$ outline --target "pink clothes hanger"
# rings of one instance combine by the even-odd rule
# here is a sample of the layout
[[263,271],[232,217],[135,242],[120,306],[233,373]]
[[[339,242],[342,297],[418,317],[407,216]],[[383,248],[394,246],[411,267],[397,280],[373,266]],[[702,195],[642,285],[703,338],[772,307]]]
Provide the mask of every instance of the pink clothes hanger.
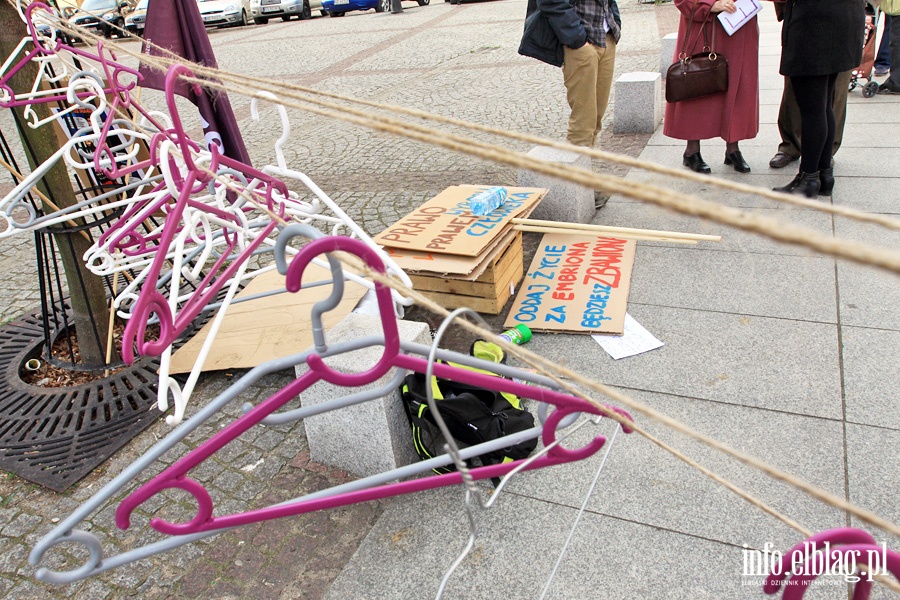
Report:
[[[114,53],[106,51],[102,41],[98,41],[95,52],[78,48],[57,39],[52,47],[45,45],[47,39],[38,34],[34,21],[35,11],[42,11],[42,18],[51,22],[58,19],[45,4],[36,1],[27,7],[24,14],[31,39],[25,38],[10,60],[24,48],[24,42],[32,41],[35,47],[13,65],[5,65],[0,74],[0,107],[8,108],[43,103],[71,102],[66,88],[41,90],[41,78],[46,75],[45,64],[38,70],[38,80],[34,82],[30,93],[15,94],[9,84],[10,79],[31,61],[44,61],[53,57],[61,59],[63,65],[70,64],[74,69],[74,63],[79,59],[96,63],[104,75],[105,83],[102,92],[111,99],[108,110],[110,117],[103,122],[99,137],[95,142],[95,163],[98,169],[111,179],[118,179],[136,171],[145,169],[151,165],[152,159],[123,165],[115,159],[115,152],[108,144],[109,135],[117,133],[113,126],[115,115],[120,111],[130,115],[135,111],[143,116],[151,126],[159,132],[166,132],[164,128],[153,115],[134,99],[132,92],[142,79],[139,71],[118,62]],[[94,92],[83,91],[78,93],[79,98],[90,97]]]
[[[462,483],[461,473],[451,473],[310,499],[304,499],[228,515],[214,516],[214,501],[202,485],[188,477],[188,472],[319,380],[343,387],[356,387],[374,382],[393,368],[426,373],[429,361],[400,351],[401,345],[389,287],[376,281],[375,289],[383,330],[383,353],[375,364],[363,372],[351,374],[334,371],[323,360],[327,350],[319,316],[340,297],[339,285],[324,306],[317,306],[313,315],[316,346],[326,352],[309,354],[306,359],[309,371],[255,407],[125,498],[116,510],[116,523],[121,528],[128,529],[132,512],[145,501],[165,489],[177,488],[192,494],[198,503],[197,515],[185,523],[173,523],[157,518],[151,520],[151,526],[160,532],[172,535],[194,534],[366,501]],[[557,427],[564,418],[577,413],[602,414],[601,410],[586,400],[549,389],[532,386],[445,364],[433,364],[435,376],[495,390],[508,392],[557,406],[543,424],[542,441],[548,446],[554,443]],[[287,269],[286,286],[289,291],[299,291],[303,270],[318,254],[341,251],[361,257],[375,272],[386,273],[385,265],[375,251],[358,240],[342,236],[315,239],[300,250]],[[573,450],[555,446],[547,454],[528,465],[529,470],[583,459],[597,452],[607,442],[605,437],[597,436],[582,448]],[[474,468],[470,472],[474,480],[500,477],[514,469],[523,461]],[[315,229],[305,226],[292,226],[282,236],[298,231],[309,237],[321,236]],[[335,283],[343,279],[339,269],[332,261]],[[607,408],[630,420],[630,415],[618,408]]]

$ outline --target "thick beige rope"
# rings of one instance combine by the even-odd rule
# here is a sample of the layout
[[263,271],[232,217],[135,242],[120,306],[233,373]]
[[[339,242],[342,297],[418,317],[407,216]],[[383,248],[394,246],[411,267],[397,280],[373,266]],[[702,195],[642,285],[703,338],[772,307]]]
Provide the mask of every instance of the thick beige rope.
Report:
[[[577,374],[548,361],[520,347],[508,344],[502,341],[500,343],[506,351],[518,357],[526,363],[539,368],[546,373],[550,370],[555,371],[585,387],[601,393],[613,400],[633,410],[703,443],[710,447],[730,455],[747,465],[760,470],[774,478],[794,486],[824,502],[848,511],[867,523],[879,527],[896,535],[900,535],[900,528],[863,509],[832,495],[809,484],[792,475],[785,473],[750,456],[733,449],[724,444],[697,432],[678,422],[604,385],[589,380]],[[605,414],[621,423],[634,429],[665,450],[687,463],[765,512],[780,520],[804,535],[809,536],[811,532],[789,518],[780,513],[728,481],[712,472],[638,426],[617,414],[609,411],[568,384],[557,377],[551,377],[562,387],[594,404]],[[439,314],[448,315],[448,311],[415,291],[407,288],[395,280],[373,272],[357,260],[347,260],[355,267],[367,272],[369,276],[386,284],[404,294],[412,297],[420,304]],[[419,137],[405,133],[404,128],[410,126],[391,119],[378,120],[376,125],[364,123],[359,124],[378,130],[405,135],[414,139],[420,139]],[[584,153],[623,164],[643,168],[651,164],[626,157],[593,151]],[[574,151],[583,151],[586,149],[550,142],[529,136],[519,137],[515,134],[506,136]],[[505,149],[483,144],[485,154],[498,153],[499,162],[505,162],[511,159],[503,153],[513,154],[520,161],[521,154],[511,153]],[[764,196],[769,195],[764,190],[728,182],[723,187]],[[460,320],[461,324],[466,328],[483,337],[493,336],[492,332],[483,329],[467,321]],[[275,215],[254,199],[241,190],[236,190],[274,218],[284,222],[284,220]],[[667,168],[663,167],[663,170],[647,169],[678,176],[688,175],[686,179],[695,179],[694,174],[689,174],[679,170],[674,170],[670,173],[666,172]],[[196,80],[204,85],[220,89],[231,90],[220,84],[212,84],[206,80]],[[213,76],[222,77],[224,72],[202,68],[197,69]],[[594,175],[581,170],[575,170],[574,176],[576,181],[581,182],[585,174]],[[857,215],[845,215],[877,223],[879,221],[866,218],[872,215],[861,213]],[[484,128],[476,125],[471,128],[498,134],[505,135],[501,130],[493,131],[489,128]],[[422,141],[429,141],[427,132],[413,128],[411,129],[423,136]],[[879,223],[887,227],[897,228],[897,223],[891,219],[884,223]],[[324,110],[317,113],[340,118],[334,111]],[[257,95],[257,90],[251,87],[244,87],[249,95]],[[710,179],[699,175],[695,180],[718,184],[718,182],[706,181]],[[887,584],[893,589],[900,590],[894,581],[882,582]],[[448,124],[460,125],[465,123],[453,120],[447,120]],[[481,142],[462,138],[464,142],[477,144]],[[304,105],[290,106],[306,110],[310,109]],[[649,186],[652,192],[667,192]],[[682,211],[691,214],[698,214],[703,215],[703,211],[695,212]],[[777,200],[782,200],[779,194],[772,194]],[[358,119],[341,119],[356,123]],[[812,203],[816,209],[820,207],[819,203]],[[622,191],[623,195],[633,196],[626,191]],[[408,114],[421,111],[404,111]],[[305,98],[298,98],[302,101],[310,101]],[[147,56],[141,56],[141,60],[146,60]],[[243,78],[244,82],[254,78]],[[490,156],[482,156],[488,159],[494,158]],[[362,104],[375,104],[358,101]],[[366,121],[360,116],[359,121]],[[477,153],[471,153],[478,156],[482,155]],[[453,149],[457,149],[450,146],[444,146]],[[618,191],[612,188],[608,191]],[[269,85],[266,80],[261,81]],[[443,120],[442,117],[434,120]],[[689,196],[689,200],[695,200]]]
[[[586,170],[537,160],[520,153],[465,137],[345,107],[338,110],[322,107],[325,103],[299,95],[300,102],[308,102],[319,107],[281,100],[282,105],[352,123],[375,130],[402,136],[493,161],[565,179],[596,189],[600,189],[656,204],[682,213],[696,216],[766,236],[772,239],[813,249],[819,252],[900,273],[900,253],[869,245],[824,235],[811,229],[782,223],[778,220],[724,206],[693,196],[642,183],[629,181],[609,175],[596,174]],[[240,83],[245,78],[198,65],[188,65],[202,73],[233,82],[232,86],[202,78],[184,78],[188,81],[223,91],[234,91],[258,97],[259,89]],[[165,69],[174,62],[123,50],[155,68]],[[262,86],[268,91],[292,98],[298,94],[283,92],[278,85],[270,82]]]

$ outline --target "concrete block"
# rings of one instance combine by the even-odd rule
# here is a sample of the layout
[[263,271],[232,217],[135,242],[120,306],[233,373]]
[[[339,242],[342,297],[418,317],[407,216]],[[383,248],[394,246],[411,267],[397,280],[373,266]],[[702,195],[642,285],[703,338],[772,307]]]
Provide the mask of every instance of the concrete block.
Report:
[[[531,215],[535,219],[568,222],[589,223],[595,215],[594,193],[592,189],[578,184],[531,171],[523,169],[518,173],[518,186],[523,187],[532,187],[547,188],[549,192]],[[576,153],[545,146],[537,146],[527,153],[529,157],[550,162],[580,168],[590,171],[592,167],[590,157]]]
[[662,119],[662,87],[660,74],[652,72],[635,72],[623,74],[615,83],[615,106],[613,122],[613,129],[615,133],[653,133]]
[[677,33],[670,33],[663,37],[661,41],[660,70],[660,75],[664,78],[668,68],[674,61],[677,43]]
[[[360,476],[375,474],[419,461],[413,445],[409,424],[398,389],[386,396],[304,419],[304,426],[312,460],[338,468]],[[326,334],[329,345],[382,333],[380,318],[352,312]],[[368,389],[375,389],[385,385],[395,373],[391,370],[379,380],[363,387],[343,388],[324,382],[318,382],[300,395],[301,404],[305,407]],[[382,354],[383,346],[376,346],[328,358],[325,362],[331,367],[342,372],[360,372],[375,364]],[[428,324],[401,320],[398,324],[401,340],[431,344]],[[298,377],[308,370],[304,363],[296,367]]]

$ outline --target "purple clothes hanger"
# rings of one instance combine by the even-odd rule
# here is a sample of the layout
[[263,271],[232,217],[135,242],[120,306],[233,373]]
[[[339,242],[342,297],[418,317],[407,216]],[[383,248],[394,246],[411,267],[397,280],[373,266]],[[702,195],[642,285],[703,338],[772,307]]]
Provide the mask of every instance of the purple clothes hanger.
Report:
[[854,570],[847,565],[867,564],[873,573],[859,573],[853,591],[852,600],[868,600],[873,586],[872,576],[889,572],[900,581],[900,554],[877,544],[873,536],[862,530],[850,528],[838,528],[821,532],[804,540],[782,555],[777,568],[767,577],[763,592],[772,596],[784,589],[782,600],[802,600],[811,583],[818,577],[826,573],[840,572],[848,583],[854,580],[849,578]]
[[[428,360],[401,352],[399,335],[389,287],[376,281],[375,289],[383,330],[383,354],[373,366],[364,372],[352,374],[338,372],[327,366],[319,354],[311,353],[306,360],[309,371],[252,409],[125,498],[116,509],[116,524],[123,529],[129,528],[131,513],[144,502],[165,489],[177,488],[192,494],[198,503],[197,515],[186,523],[172,523],[156,517],[149,524],[160,532],[172,535],[194,534],[372,500],[462,483],[460,472],[449,473],[306,500],[302,499],[234,514],[215,516],[213,499],[202,485],[188,477],[188,472],[319,380],[345,387],[356,387],[374,382],[393,368],[426,373]],[[435,376],[498,391],[508,392],[557,406],[543,425],[542,440],[546,447],[555,441],[557,428],[565,417],[578,413],[603,414],[602,410],[586,400],[548,389],[529,385],[441,363],[433,364]],[[291,293],[299,290],[304,268],[319,254],[340,251],[348,252],[362,258],[376,273],[385,273],[385,265],[375,251],[358,240],[342,236],[317,238],[301,249],[287,269],[286,286]],[[607,442],[605,437],[597,436],[582,448],[573,450],[557,446],[527,466],[529,470],[583,459],[597,452]],[[474,480],[501,477],[525,461],[515,461],[509,463],[479,467],[469,471]],[[621,409],[608,407],[608,411],[617,413],[630,421],[630,415]],[[339,266],[332,260],[335,282],[342,278]],[[316,237],[314,228],[298,226],[310,237]],[[316,347],[324,346],[324,335],[319,328]],[[322,323],[314,311],[314,326]],[[629,434],[632,430],[623,425],[623,430]]]

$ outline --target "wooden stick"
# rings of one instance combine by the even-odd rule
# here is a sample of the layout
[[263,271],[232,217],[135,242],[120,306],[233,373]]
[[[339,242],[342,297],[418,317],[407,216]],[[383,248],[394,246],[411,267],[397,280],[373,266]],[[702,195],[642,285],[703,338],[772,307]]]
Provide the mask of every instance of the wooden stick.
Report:
[[[113,350],[115,315],[115,307],[114,305],[118,289],[118,284],[119,274],[114,272],[112,286],[112,295],[110,303],[110,308],[108,328],[107,346],[106,355],[106,364],[109,365]],[[104,373],[104,377],[108,377],[110,372],[109,369],[105,369]]]
[[618,227],[588,224],[562,222],[528,219],[515,218],[510,221],[517,225],[548,227],[612,234],[634,234],[644,236],[648,238],[663,237],[668,241],[675,239],[682,239],[700,241],[720,241],[722,236],[699,234]]
[[514,225],[512,229],[527,232],[550,233],[555,233],[571,235],[588,235],[602,233],[621,239],[628,239],[640,241],[650,241],[667,242],[685,244],[697,244],[698,240],[678,238],[668,238],[660,236],[640,235],[635,233],[595,232],[579,229],[575,229],[560,227],[551,227],[524,225]]

